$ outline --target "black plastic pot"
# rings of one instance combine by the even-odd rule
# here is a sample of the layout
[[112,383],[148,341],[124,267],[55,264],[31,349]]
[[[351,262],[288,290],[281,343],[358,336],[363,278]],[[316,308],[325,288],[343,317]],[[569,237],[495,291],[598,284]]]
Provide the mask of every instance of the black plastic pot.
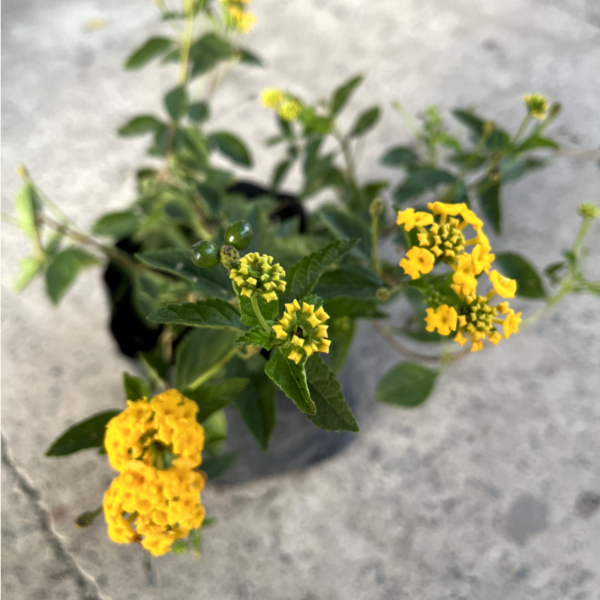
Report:
[[[218,482],[233,484],[304,468],[330,457],[342,449],[356,438],[356,434],[327,432],[318,428],[282,393],[277,393],[277,420],[268,452],[261,451],[234,405],[226,409],[229,432],[224,451],[237,453],[237,459],[233,466],[218,478]],[[118,266],[110,264],[103,275],[111,298],[111,331],[117,342],[122,353],[135,358],[138,352],[148,352],[157,342],[163,327],[154,328],[138,316],[131,303],[132,291],[130,281]],[[279,194],[277,207],[270,215],[273,220],[284,220],[299,216],[302,232],[306,226],[306,215],[302,206],[294,196]],[[340,380],[347,401],[358,421],[365,413],[370,399],[360,394],[356,394],[347,367]],[[249,200],[269,193],[266,189],[248,182],[239,182],[229,190],[244,195]],[[139,249],[129,240],[122,240],[116,246],[132,255]]]

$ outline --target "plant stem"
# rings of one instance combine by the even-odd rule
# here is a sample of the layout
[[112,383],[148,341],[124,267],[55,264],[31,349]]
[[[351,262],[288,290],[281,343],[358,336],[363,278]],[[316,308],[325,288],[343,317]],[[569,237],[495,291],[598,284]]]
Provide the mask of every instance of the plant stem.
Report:
[[411,350],[403,345],[382,325],[376,321],[371,321],[371,324],[374,328],[388,345],[401,355],[408,359],[426,362],[438,362],[442,360],[449,362],[454,362],[460,359],[469,351],[465,349],[451,354],[444,354],[431,356],[418,353]]
[[371,227],[372,249],[372,254],[373,266],[375,271],[378,276],[381,274],[381,268],[378,251],[378,229],[379,215],[371,215]]
[[531,115],[528,113],[523,120],[512,142],[516,144],[520,137],[525,131],[532,119]]
[[223,368],[230,360],[236,356],[238,352],[237,347],[233,347],[231,351],[195,380],[188,386],[187,386],[186,390],[192,391],[196,389],[211,378]]
[[262,314],[258,305],[258,296],[254,294],[251,298],[251,303],[256,316],[266,333],[271,333],[272,329],[271,327],[264,318]]
[[193,34],[194,17],[193,10],[193,0],[184,0],[185,23],[181,41],[179,73],[179,81],[180,85],[184,86],[187,84],[189,71],[189,58],[190,50]]

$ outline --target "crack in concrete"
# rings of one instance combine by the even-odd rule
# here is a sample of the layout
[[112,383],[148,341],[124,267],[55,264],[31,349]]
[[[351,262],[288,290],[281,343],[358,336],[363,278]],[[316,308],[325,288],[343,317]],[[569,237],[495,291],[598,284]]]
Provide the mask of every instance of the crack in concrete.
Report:
[[29,478],[16,464],[13,457],[5,434],[1,432],[1,462],[16,478],[19,488],[30,501],[33,511],[39,522],[40,529],[50,546],[56,558],[66,566],[65,573],[72,578],[80,593],[82,600],[111,600],[110,598],[101,594],[97,583],[92,576],[85,572],[77,563],[74,557],[66,549],[60,535],[53,529],[51,516],[49,511],[43,504],[41,494],[35,487]]

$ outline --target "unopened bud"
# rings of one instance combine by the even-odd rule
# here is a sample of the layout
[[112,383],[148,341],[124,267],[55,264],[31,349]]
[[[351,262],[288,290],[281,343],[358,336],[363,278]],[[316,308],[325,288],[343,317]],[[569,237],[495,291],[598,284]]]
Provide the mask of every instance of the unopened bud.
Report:
[[381,215],[383,208],[383,200],[379,197],[375,197],[371,202],[369,208],[369,214],[373,217],[377,217]]
[[220,255],[220,261],[222,265],[228,269],[232,268],[231,267],[232,263],[239,262],[239,252],[234,246],[230,245],[226,245],[221,248]]
[[100,507],[94,511],[87,511],[79,515],[75,520],[75,525],[79,528],[85,528],[92,524],[94,520],[102,511],[104,507]]
[[16,171],[17,175],[21,177],[25,177],[27,174],[27,172],[24,166],[20,164],[18,166],[17,164]]
[[600,211],[599,207],[591,203],[583,203],[578,206],[578,213],[585,219],[595,219],[600,215]]
[[561,111],[562,109],[562,104],[558,102],[557,102],[553,104],[552,105],[550,109],[549,114],[550,117],[554,117],[558,115]]
[[377,289],[376,294],[377,299],[381,302],[387,302],[390,298],[390,293],[388,289],[389,288],[382,287]]
[[487,136],[491,135],[495,128],[495,124],[494,121],[485,121],[483,125],[483,134]]

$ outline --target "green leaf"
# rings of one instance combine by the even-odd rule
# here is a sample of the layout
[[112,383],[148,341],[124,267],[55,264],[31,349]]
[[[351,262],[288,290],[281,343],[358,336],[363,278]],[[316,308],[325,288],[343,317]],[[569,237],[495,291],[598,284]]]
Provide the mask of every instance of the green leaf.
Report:
[[376,389],[376,398],[379,402],[406,407],[414,407],[423,403],[427,399],[433,388],[439,372],[413,363],[404,362],[397,365],[387,372],[380,381]]
[[240,320],[240,313],[233,305],[221,299],[216,298],[192,303],[185,303],[181,305],[170,304],[148,315],[149,320],[156,323],[171,324],[178,324],[193,327],[240,330],[246,330]]
[[138,377],[131,375],[125,371],[123,375],[124,383],[124,387],[126,398],[127,400],[136,401],[145,397],[150,399],[151,394],[144,380]]
[[173,48],[173,43],[170,39],[162,37],[153,37],[145,42],[144,44],[130,55],[125,64],[125,69],[130,70],[136,70],[141,68],[154,59],[166,53]]
[[91,232],[96,235],[120,239],[128,237],[134,233],[138,226],[138,220],[134,213],[130,211],[107,213],[95,222]]
[[340,112],[347,102],[349,98],[356,88],[362,82],[364,77],[359,75],[354,77],[336,89],[333,96],[331,107],[331,116],[335,116]]
[[548,277],[550,279],[551,283],[555,285],[559,283],[563,275],[563,272],[567,265],[564,261],[557,261],[559,262],[552,263],[545,268],[544,272]]
[[350,134],[351,137],[357,137],[365,134],[375,126],[380,117],[380,111],[379,107],[373,107],[362,112],[359,116]]
[[316,407],[310,396],[308,388],[305,370],[305,366],[306,358],[297,364],[289,360],[278,348],[271,356],[265,367],[265,372],[270,379],[282,390],[287,397],[291,399],[302,412],[309,415],[316,415]]
[[210,115],[210,111],[208,103],[202,101],[200,102],[192,103],[189,107],[188,112],[190,119],[198,123],[201,123],[209,119]]
[[228,471],[235,463],[238,456],[238,452],[230,452],[217,456],[204,459],[201,468],[204,472],[209,480],[214,480]]
[[245,390],[239,395],[235,402],[242,418],[262,450],[268,450],[270,437],[275,426],[276,414],[275,387],[265,372],[266,359],[260,355],[256,355],[247,360],[236,358],[228,364],[228,376],[243,377],[249,379],[249,383]]
[[241,394],[249,383],[249,380],[245,378],[233,378],[224,380],[214,383],[207,383],[192,391],[186,391],[184,395],[197,403],[200,409],[196,419],[201,423],[215,412],[222,409],[229,404],[235,401],[237,397]]
[[190,49],[190,58],[192,62],[192,69],[191,76],[194,77],[208,72],[221,61],[232,59],[235,55],[235,50],[226,40],[213,33],[207,33],[193,44]]
[[103,444],[105,429],[109,421],[121,412],[121,410],[109,410],[97,414],[76,424],[63,433],[51,446],[46,452],[46,456],[65,456],[87,448],[101,448]]
[[220,442],[224,441],[227,437],[228,424],[225,413],[221,410],[214,412],[207,418],[202,421],[202,425],[204,430],[205,440],[205,449],[212,453],[213,449],[220,448]]
[[[241,320],[242,324],[251,327],[256,327],[261,325],[257,318],[249,298],[238,295],[241,315]],[[258,305],[261,313],[267,322],[272,323],[276,320],[279,312],[279,304],[275,300],[268,303],[259,297],[258,300]]]
[[482,212],[485,218],[485,222],[489,223],[495,233],[500,235],[501,229],[501,217],[500,194],[500,183],[491,183],[486,177],[478,185],[477,195]]
[[464,110],[457,109],[452,111],[452,113],[456,119],[468,128],[472,132],[476,139],[478,139],[483,135],[483,131],[484,121],[471,112]]
[[72,247],[61,252],[55,256],[47,270],[46,275],[47,292],[54,304],[58,304],[68,289],[74,282],[80,271],[88,267],[98,265],[100,262],[97,258],[80,248]]
[[157,270],[169,273],[190,282],[196,291],[209,296],[216,296],[222,298],[230,298],[233,293],[230,280],[226,270],[220,266],[209,269],[203,269],[195,265],[191,259],[190,254],[184,250],[170,249],[163,249],[135,255],[143,263]]
[[164,125],[161,121],[150,115],[141,115],[133,118],[118,129],[118,135],[125,137],[137,136],[144,135],[148,133],[152,133],[156,134]]
[[454,183],[455,179],[454,175],[446,171],[429,167],[420,167],[409,172],[404,180],[393,192],[395,203],[401,204],[414,197],[422,194],[427,191],[433,191],[440,185]]
[[14,288],[17,293],[19,293],[25,289],[33,279],[40,271],[46,262],[43,257],[27,256],[19,260],[20,271],[14,283]]
[[262,67],[264,66],[262,61],[257,55],[250,51],[246,49],[242,48],[237,48],[240,55],[240,62],[251,66],[255,66]]
[[356,244],[358,240],[339,240],[331,243],[322,249],[307,256],[292,266],[287,275],[287,285],[286,290],[282,296],[282,303],[293,301],[295,299],[299,299],[310,294],[319,280],[324,271],[334,262],[352,249]]
[[190,331],[184,338],[177,347],[175,355],[175,387],[184,394],[188,386],[222,359],[232,350],[233,344],[240,333],[223,329],[200,328]]
[[328,357],[328,364],[335,373],[339,373],[344,364],[354,336],[355,330],[355,321],[347,316],[329,320],[328,337],[331,341],[330,351]]
[[538,148],[548,148],[557,149],[560,147],[558,143],[550,139],[542,137],[535,133],[534,135],[525,140],[517,149],[516,152],[521,152]]
[[178,86],[168,92],[165,96],[164,101],[167,111],[173,120],[173,121],[178,122],[187,112],[187,98],[186,91],[184,86]]
[[292,161],[288,160],[283,160],[277,164],[273,172],[271,187],[271,189],[274,193],[278,191],[279,186],[285,177],[292,165]]
[[255,327],[247,332],[236,340],[235,345],[243,347],[250,345],[263,347],[268,351],[272,349],[275,339],[272,331],[268,333],[264,331],[261,327]]
[[359,264],[352,264],[336,269],[325,272],[321,277],[315,289],[315,293],[324,299],[328,299],[342,297],[355,298],[361,300],[376,300],[376,294],[377,290],[384,285],[381,279],[372,271]]
[[366,221],[355,214],[347,210],[343,210],[330,206],[326,206],[318,211],[318,215],[329,230],[337,239],[360,238],[358,244],[352,249],[351,254],[360,259],[368,259],[372,254],[371,233],[370,228]]
[[380,164],[390,167],[404,167],[411,166],[419,162],[419,157],[411,148],[403,146],[397,146],[388,150],[380,159]]
[[252,166],[252,159],[250,153],[242,141],[231,133],[223,132],[217,132],[208,136],[208,141],[211,148],[217,148],[222,154],[231,159],[234,163],[248,167]]
[[509,252],[498,253],[494,262],[494,266],[505,276],[517,280],[517,295],[528,298],[544,298],[546,295],[540,276],[527,260],[518,254]]
[[15,198],[15,207],[20,228],[25,235],[33,239],[37,239],[37,216],[41,210],[41,205],[34,188],[31,183],[27,183],[20,188]]
[[317,426],[328,431],[345,431],[358,432],[359,428],[355,418],[345,400],[343,393],[335,375],[319,355],[315,354],[306,361],[306,375],[311,396],[316,406],[316,415],[307,417]]

